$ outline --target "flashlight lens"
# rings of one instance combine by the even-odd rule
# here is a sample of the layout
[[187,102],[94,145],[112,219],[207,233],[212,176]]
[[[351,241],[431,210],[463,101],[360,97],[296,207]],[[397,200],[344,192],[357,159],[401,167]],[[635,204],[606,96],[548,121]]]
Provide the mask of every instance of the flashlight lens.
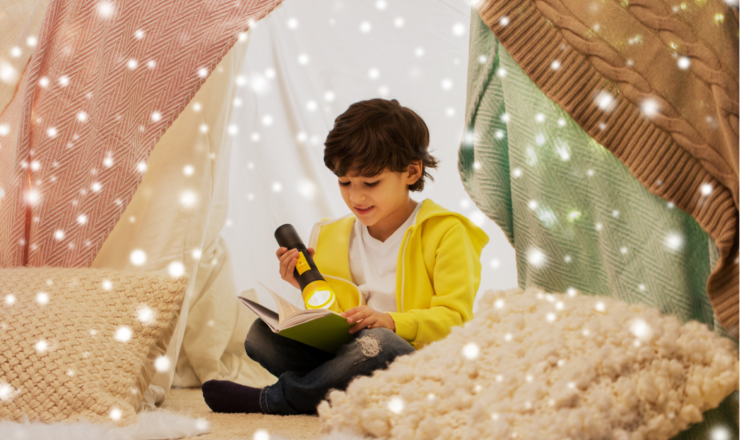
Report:
[[331,295],[331,292],[326,290],[316,290],[308,301],[308,304],[313,307],[318,307],[322,305],[328,301]]

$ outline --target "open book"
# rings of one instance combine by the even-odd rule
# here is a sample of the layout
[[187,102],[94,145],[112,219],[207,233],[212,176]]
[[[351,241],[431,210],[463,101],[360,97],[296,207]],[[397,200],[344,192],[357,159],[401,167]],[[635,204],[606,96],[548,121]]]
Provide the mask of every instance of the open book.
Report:
[[277,313],[258,303],[242,296],[238,298],[269,326],[273,332],[336,355],[341,346],[351,341],[354,335],[348,332],[352,325],[347,323],[347,319],[333,311],[326,309],[309,309],[303,310],[298,308],[259,282],[274,298],[278,311]]

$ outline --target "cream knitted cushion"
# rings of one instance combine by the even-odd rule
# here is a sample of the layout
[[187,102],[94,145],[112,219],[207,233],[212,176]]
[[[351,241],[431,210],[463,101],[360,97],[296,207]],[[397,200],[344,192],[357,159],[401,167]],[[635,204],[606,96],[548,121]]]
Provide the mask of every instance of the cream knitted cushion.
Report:
[[484,293],[474,319],[453,329],[449,336],[409,355],[399,356],[388,368],[353,380],[345,392],[334,390],[318,407],[323,432],[340,431],[386,439],[481,439],[560,440],[565,439],[666,440],[702,419],[702,412],[715,407],[738,386],[738,356],[734,342],[713,333],[706,325],[693,321],[682,325],[674,316],[663,316],[655,309],[610,298],[579,295],[549,294],[534,288]]
[[187,278],[173,279],[159,274],[87,268],[45,268],[0,268],[0,420],[23,421],[26,415],[32,422],[70,421],[111,422],[120,426],[133,422],[144,392],[147,388],[155,371],[155,361],[166,352],[166,346],[175,328],[187,285]]

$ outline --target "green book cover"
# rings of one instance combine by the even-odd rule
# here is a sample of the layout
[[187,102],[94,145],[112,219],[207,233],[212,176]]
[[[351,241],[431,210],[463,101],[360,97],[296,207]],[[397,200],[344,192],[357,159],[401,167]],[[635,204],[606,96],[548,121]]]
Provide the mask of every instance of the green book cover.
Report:
[[301,310],[265,286],[260,283],[274,298],[278,309],[277,313],[260,304],[256,300],[256,294],[250,295],[255,299],[251,299],[239,296],[240,300],[266,323],[274,332],[278,334],[330,353],[335,355],[341,346],[351,341],[355,335],[348,332],[352,325],[347,323],[347,319],[329,309],[315,309]]
[[349,342],[353,339],[354,335],[348,332],[351,325],[347,323],[347,319],[330,310],[328,315],[321,318],[309,321],[302,324],[279,331],[278,334],[295,340],[330,353],[336,354],[341,346]]

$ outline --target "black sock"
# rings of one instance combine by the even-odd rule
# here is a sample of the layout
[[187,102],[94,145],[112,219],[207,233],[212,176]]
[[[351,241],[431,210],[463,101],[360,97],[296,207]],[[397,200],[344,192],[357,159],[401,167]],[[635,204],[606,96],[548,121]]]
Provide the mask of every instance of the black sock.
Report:
[[261,388],[255,388],[242,385],[230,381],[210,380],[203,383],[202,388],[204,399],[213,412],[224,413],[262,413],[259,400]]

